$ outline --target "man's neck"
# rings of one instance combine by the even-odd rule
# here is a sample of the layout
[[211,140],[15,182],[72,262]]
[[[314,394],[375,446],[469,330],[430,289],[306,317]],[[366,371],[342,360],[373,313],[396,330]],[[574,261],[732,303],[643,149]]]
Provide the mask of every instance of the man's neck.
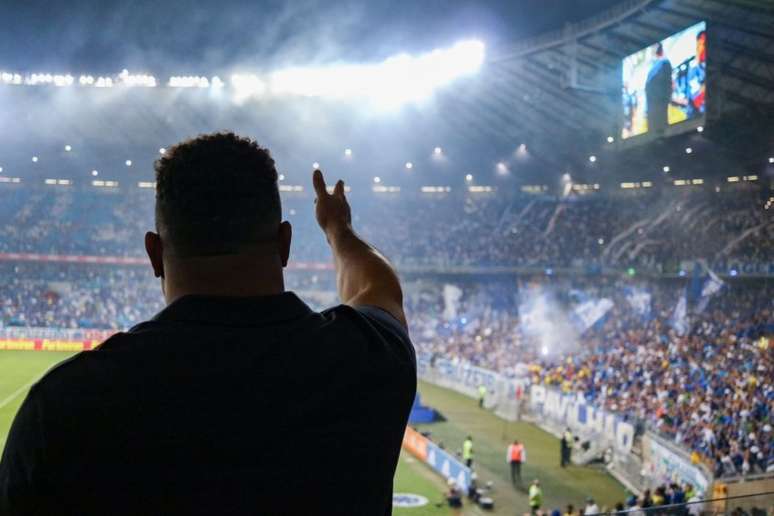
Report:
[[284,281],[280,258],[276,255],[269,256],[245,254],[165,260],[164,294],[168,304],[185,295],[198,295],[228,297],[246,297],[275,295],[284,292]]

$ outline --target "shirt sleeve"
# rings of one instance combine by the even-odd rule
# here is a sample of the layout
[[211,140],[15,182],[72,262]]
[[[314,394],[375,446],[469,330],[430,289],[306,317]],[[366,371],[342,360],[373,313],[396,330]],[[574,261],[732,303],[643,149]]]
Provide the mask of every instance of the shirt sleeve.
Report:
[[41,402],[34,386],[21,406],[12,424],[0,462],[0,514],[26,514],[34,512],[38,495],[42,490],[38,483],[41,461],[45,447],[42,428]]
[[378,307],[369,305],[363,305],[356,308],[357,311],[368,319],[383,339],[387,341],[391,346],[392,350],[404,360],[410,362],[414,370],[416,370],[416,358],[414,348],[406,329],[395,317],[388,312]]

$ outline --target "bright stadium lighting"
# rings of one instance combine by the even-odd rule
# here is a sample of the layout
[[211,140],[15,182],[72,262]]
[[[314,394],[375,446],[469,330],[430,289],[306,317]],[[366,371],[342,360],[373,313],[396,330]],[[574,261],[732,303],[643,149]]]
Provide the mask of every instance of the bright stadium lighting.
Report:
[[521,143],[517,148],[515,152],[516,157],[522,159],[526,158],[528,156],[528,152],[527,147],[525,143]]
[[664,166],[662,169],[664,173],[669,173],[670,171],[670,167],[668,166]]
[[770,157],[769,156],[768,161],[770,164],[774,164],[774,157]]
[[375,176],[373,179],[373,182],[377,184],[381,182],[381,178],[379,176]]
[[380,63],[360,65],[349,64],[315,67],[295,67],[276,71],[269,76],[269,90],[276,95],[294,95],[312,97],[326,97],[346,100],[364,98],[383,108],[392,108],[408,102],[418,102],[430,96],[436,88],[443,86],[460,77],[477,72],[483,63],[485,55],[485,45],[479,41],[462,41],[447,49],[440,49],[417,56],[402,54],[391,57]]
[[688,147],[685,149],[685,153],[687,154],[691,154],[693,151],[694,150],[690,147]]
[[597,161],[597,157],[594,155],[592,155],[588,158],[591,163],[593,163]]
[[241,102],[251,97],[263,95],[267,89],[265,82],[253,74],[235,74],[231,76],[231,84],[234,90],[235,99],[237,102]]
[[72,149],[73,148],[69,145],[65,145],[64,148],[64,149],[66,152],[70,152]]
[[279,181],[283,181],[285,179],[285,175],[283,174],[279,174],[278,179]]
[[162,147],[163,148],[159,148],[159,153],[163,155],[164,154],[166,153],[166,149]]
[[141,87],[157,87],[157,82],[154,76],[143,74],[130,74],[128,70],[124,68],[118,77],[119,83],[125,86],[132,87],[138,86]]
[[127,167],[131,167],[132,166],[132,162],[131,160],[127,160],[126,159],[125,164]]
[[563,182],[567,183],[571,181],[571,177],[569,173],[564,173],[562,176],[562,182]]
[[696,130],[698,131],[696,132],[702,133],[704,131],[704,127],[702,126],[698,126]]
[[352,156],[352,150],[350,148],[346,148],[344,152],[345,156],[349,157]]
[[499,175],[506,175],[509,171],[509,170],[506,163],[502,162],[498,162],[496,165],[496,170]]
[[1,165],[0,167],[0,173],[4,172],[3,171],[3,167]]
[[312,165],[313,170],[314,169],[318,169],[320,168],[320,164],[318,162],[314,162]]
[[91,171],[91,175],[96,177],[97,175],[98,177],[99,173],[96,169]]
[[604,238],[599,238],[598,240],[598,244],[600,245],[604,245],[605,242]]
[[442,154],[442,148],[438,146],[436,146],[433,151],[436,156],[438,156]]
[[466,174],[465,179],[468,183],[469,182],[473,181],[473,175],[471,174]]
[[33,156],[32,158],[32,162],[37,163],[39,159],[38,156]]
[[607,138],[607,142],[609,143],[613,143],[615,140],[613,136],[608,136]]
[[541,348],[541,354],[544,356],[548,355],[548,347],[544,345]]
[[411,170],[413,167],[413,163],[411,162],[406,162],[405,164],[405,168],[409,170]]

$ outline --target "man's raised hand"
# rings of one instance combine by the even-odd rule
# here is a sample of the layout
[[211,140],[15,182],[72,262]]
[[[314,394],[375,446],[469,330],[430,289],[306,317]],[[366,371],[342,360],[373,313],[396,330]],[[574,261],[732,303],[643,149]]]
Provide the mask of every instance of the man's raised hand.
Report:
[[337,181],[332,194],[329,194],[326,188],[325,178],[320,170],[315,170],[313,174],[313,184],[316,195],[315,203],[316,205],[316,218],[319,225],[325,234],[329,241],[342,233],[351,229],[351,211],[344,192],[344,184],[342,180]]

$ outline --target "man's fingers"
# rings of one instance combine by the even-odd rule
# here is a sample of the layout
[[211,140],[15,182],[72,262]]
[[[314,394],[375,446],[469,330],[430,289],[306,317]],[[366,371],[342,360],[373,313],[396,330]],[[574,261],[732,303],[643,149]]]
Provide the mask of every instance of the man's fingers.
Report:
[[322,172],[318,169],[313,172],[313,186],[315,191],[318,198],[322,198],[327,194],[325,181]]
[[344,183],[342,180],[338,180],[334,188],[334,190],[333,194],[339,197],[343,198],[344,194]]

